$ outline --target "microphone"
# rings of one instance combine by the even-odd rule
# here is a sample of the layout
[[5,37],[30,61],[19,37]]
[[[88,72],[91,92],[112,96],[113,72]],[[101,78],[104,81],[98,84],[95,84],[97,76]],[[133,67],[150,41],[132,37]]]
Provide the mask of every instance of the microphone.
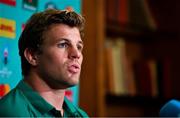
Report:
[[159,112],[160,117],[180,117],[180,101],[174,100],[175,99],[171,100],[164,105],[160,110],[160,114]]

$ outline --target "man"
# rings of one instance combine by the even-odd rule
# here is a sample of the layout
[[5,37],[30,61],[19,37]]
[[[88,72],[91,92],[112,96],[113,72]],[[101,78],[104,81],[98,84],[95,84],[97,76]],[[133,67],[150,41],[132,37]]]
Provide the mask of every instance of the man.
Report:
[[23,116],[28,117],[59,117],[63,116],[68,117],[87,117],[87,115],[84,111],[77,107],[76,107],[69,101],[65,97],[65,90],[68,88],[78,84],[81,68],[83,57],[82,53],[83,47],[83,42],[82,40],[84,24],[84,18],[72,11],[63,11],[50,9],[43,12],[37,13],[32,16],[27,23],[25,28],[20,37],[19,42],[19,54],[21,58],[22,68],[22,72],[24,79],[8,94],[0,100],[0,116],[17,117]]

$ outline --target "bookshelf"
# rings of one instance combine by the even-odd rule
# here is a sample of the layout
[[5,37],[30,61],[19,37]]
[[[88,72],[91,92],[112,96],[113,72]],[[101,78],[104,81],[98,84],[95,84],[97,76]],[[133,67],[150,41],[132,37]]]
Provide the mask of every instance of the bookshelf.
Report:
[[[80,90],[80,106],[91,116],[128,116],[126,117],[134,116],[138,117],[142,116],[158,116],[158,113],[163,104],[172,98],[180,99],[180,91],[178,83],[180,83],[179,77],[180,69],[179,70],[180,62],[179,63],[180,57],[176,50],[180,50],[179,46],[180,42],[179,29],[180,24],[178,20],[172,21],[174,19],[178,19],[180,18],[177,12],[180,8],[176,6],[178,6],[180,2],[177,0],[173,1],[164,0],[162,5],[160,1],[151,1],[149,4],[154,7],[150,10],[152,10],[156,19],[159,25],[157,30],[152,30],[142,26],[139,28],[136,27],[139,25],[128,26],[130,25],[120,24],[115,21],[113,22],[106,21],[107,14],[106,9],[108,0],[92,0],[88,1],[83,1],[83,7],[82,12],[86,19],[86,25],[84,42],[85,42],[84,56],[84,60],[81,77]],[[169,83],[164,85],[165,87],[158,86],[158,91],[161,90],[160,94],[154,97],[151,96],[138,94],[132,95],[124,94],[126,95],[116,94],[111,93],[107,85],[109,82],[107,73],[107,64],[105,52],[105,44],[108,39],[115,41],[120,38],[123,38],[129,48],[127,48],[127,56],[132,60],[146,60],[153,59],[161,62],[165,60],[165,63],[167,60],[167,69],[165,69],[165,75],[166,79],[170,79]],[[170,90],[166,89],[166,85],[170,87]],[[171,18],[168,18],[169,14],[171,14]],[[137,53],[132,53],[135,51]],[[173,21],[175,24],[172,24]],[[171,10],[167,10],[167,8]],[[119,26],[123,26],[122,28]]]
[[106,99],[106,103],[110,108],[109,112],[108,112],[107,116],[115,116],[113,117],[122,116],[133,117],[137,117],[141,116],[148,117],[158,116],[159,110],[166,101],[167,103],[167,99],[165,100],[164,98],[163,100],[160,98],[154,98],[138,96],[133,97],[127,96],[119,96],[115,95],[107,94]]

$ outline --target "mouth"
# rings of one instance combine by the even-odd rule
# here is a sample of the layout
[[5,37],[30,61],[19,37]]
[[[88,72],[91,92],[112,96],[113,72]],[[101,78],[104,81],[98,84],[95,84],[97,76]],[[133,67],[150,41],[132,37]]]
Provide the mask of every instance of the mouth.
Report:
[[75,74],[79,72],[80,71],[80,67],[79,64],[70,64],[68,67],[68,71],[71,73]]

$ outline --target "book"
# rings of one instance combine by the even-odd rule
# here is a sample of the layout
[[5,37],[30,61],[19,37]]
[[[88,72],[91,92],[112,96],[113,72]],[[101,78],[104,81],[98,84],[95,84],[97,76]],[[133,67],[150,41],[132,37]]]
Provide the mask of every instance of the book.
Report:
[[106,84],[106,88],[108,93],[114,93],[115,89],[114,91],[115,87],[114,89],[114,84],[113,77],[114,79],[113,70],[113,62],[112,57],[113,59],[112,54],[112,43],[113,42],[109,41],[111,39],[107,40],[106,42],[105,47],[105,72],[107,79]]
[[158,91],[158,85],[157,70],[157,63],[155,59],[148,59],[148,65],[150,70],[151,80],[151,93],[152,97],[158,97],[159,92]]
[[117,7],[117,3],[115,2],[118,0],[107,0],[106,3],[106,9],[107,7],[106,12],[107,12],[107,16],[106,17],[108,18],[106,18],[108,22],[112,23],[113,22],[117,22],[117,9],[116,11]]
[[125,28],[125,27],[129,22],[129,11],[128,0],[116,0],[119,2],[117,3],[118,5],[117,9],[118,8],[117,14],[118,12],[117,17],[118,21],[120,25],[120,27]]
[[114,40],[110,39],[106,41],[106,59],[108,60],[107,65],[108,81],[108,86],[109,90],[108,91],[113,94],[122,95],[124,95],[126,92],[124,84],[124,80],[122,79],[124,79],[122,69],[122,65],[121,50],[121,46],[120,46],[121,44]]
[[143,59],[140,60],[136,61],[134,65],[135,76],[137,89],[138,93],[137,91],[137,95],[142,96],[146,96],[151,97],[152,95],[152,77],[148,63],[149,62]]
[[158,83],[159,97],[170,98],[172,97],[172,86],[171,71],[171,63],[172,63],[170,59],[168,58],[164,58],[166,59],[162,59],[158,60],[157,69]]
[[136,93],[136,89],[134,77],[134,74],[132,66],[132,62],[127,58],[126,49],[126,43],[124,39],[122,38],[119,38],[115,39],[107,39],[106,44],[105,50],[106,66],[106,74],[108,78],[107,84],[106,84],[108,89],[107,90],[108,92],[119,95],[129,95],[134,96]]
[[124,56],[123,58],[124,54],[123,56],[125,43],[123,40],[119,39],[115,41],[112,47],[112,53],[113,69],[114,81],[115,89],[115,93],[119,95],[126,95],[127,93],[125,85],[125,80],[124,69],[123,60]]

